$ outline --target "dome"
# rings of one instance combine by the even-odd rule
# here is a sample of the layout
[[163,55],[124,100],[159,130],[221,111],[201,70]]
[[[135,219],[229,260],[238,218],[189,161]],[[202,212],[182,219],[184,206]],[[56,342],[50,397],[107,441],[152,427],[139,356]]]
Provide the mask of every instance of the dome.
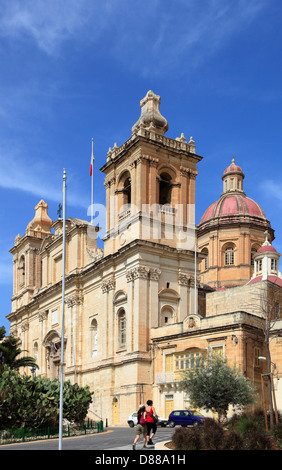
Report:
[[273,252],[277,252],[277,250],[271,245],[265,245],[261,246],[258,250],[257,253]]
[[216,220],[221,219],[222,221],[226,218],[230,219],[230,217],[254,218],[261,221],[266,222],[267,220],[263,210],[258,203],[248,197],[243,193],[237,193],[239,194],[231,193],[223,193],[219,200],[210,205],[203,215],[200,221],[199,226],[212,220]]
[[235,163],[235,159],[233,155],[232,162],[226,169],[225,169],[223,177],[230,173],[241,173],[241,174],[244,178],[244,175],[242,169],[236,164]]
[[252,199],[246,196],[243,187],[244,174],[240,166],[236,165],[234,156],[233,155],[231,164],[226,168],[222,176],[223,184],[223,192],[218,200],[209,206],[203,215],[198,226],[200,230],[209,226],[234,223],[253,223],[260,226],[266,227],[270,229],[270,224],[265,215],[264,211],[258,203]]

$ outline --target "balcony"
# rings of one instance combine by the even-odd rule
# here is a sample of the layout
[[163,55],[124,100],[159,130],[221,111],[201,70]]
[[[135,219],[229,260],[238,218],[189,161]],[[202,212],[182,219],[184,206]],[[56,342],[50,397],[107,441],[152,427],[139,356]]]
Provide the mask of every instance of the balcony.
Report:
[[156,373],[156,384],[161,387],[166,389],[171,388],[179,388],[180,383],[182,379],[181,372],[180,374],[177,370],[176,372],[168,372]]

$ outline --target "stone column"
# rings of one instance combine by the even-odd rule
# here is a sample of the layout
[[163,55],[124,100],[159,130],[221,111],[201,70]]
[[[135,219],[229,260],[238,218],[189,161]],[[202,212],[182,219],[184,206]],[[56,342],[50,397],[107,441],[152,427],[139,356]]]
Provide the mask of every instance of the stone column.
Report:
[[[112,355],[113,355],[115,346],[114,341],[112,337],[113,331],[113,325],[114,321],[113,314],[113,291],[115,286],[115,282],[113,278],[103,281],[101,288],[104,295],[104,315],[103,330],[102,325],[97,327],[102,329],[101,335],[99,334],[100,338],[104,338],[103,344],[104,346],[104,350],[101,350],[101,360],[107,358]],[[112,341],[109,339],[112,338]]]
[[179,292],[180,296],[179,317],[177,320],[179,322],[183,322],[184,318],[190,313],[194,313],[195,312],[191,310],[192,305],[189,304],[189,301],[191,301],[191,295],[188,294],[191,292],[190,286],[191,280],[191,274],[187,273],[179,272],[178,276]]
[[45,348],[43,345],[43,341],[45,337],[46,333],[46,322],[48,315],[48,311],[47,309],[39,312],[38,319],[41,324],[40,333],[40,345],[41,347],[39,351],[39,359],[38,363],[40,370],[39,368],[39,373],[42,374],[47,374],[46,365],[46,363],[45,358],[46,360]]
[[158,327],[159,325],[159,300],[158,296],[159,286],[159,281],[161,273],[161,270],[157,268],[150,268],[149,277],[150,281],[149,294],[149,323],[148,321],[149,331],[151,328]]
[[127,281],[133,283],[131,292],[134,292],[134,296],[130,298],[132,302],[131,323],[131,331],[127,330],[127,334],[129,334],[132,341],[133,351],[147,351],[148,333],[148,282],[150,267],[139,265],[127,272]]
[[82,332],[82,325],[79,319],[82,318],[82,315],[78,315],[77,306],[82,304],[83,298],[81,294],[75,294],[67,297],[65,300],[66,305],[69,311],[67,316],[69,321],[65,323],[68,333],[68,355],[66,349],[65,353],[67,358],[68,367],[73,367],[75,381],[78,383],[78,371],[83,361]]

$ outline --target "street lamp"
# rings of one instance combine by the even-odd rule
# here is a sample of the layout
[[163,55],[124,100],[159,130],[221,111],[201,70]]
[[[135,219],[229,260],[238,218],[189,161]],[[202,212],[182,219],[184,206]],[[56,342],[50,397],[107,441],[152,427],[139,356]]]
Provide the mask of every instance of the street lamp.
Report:
[[[264,408],[266,429],[268,432],[268,425],[267,420],[266,407],[264,391],[264,385],[263,378],[265,377],[269,377],[271,385],[273,400],[275,414],[276,424],[278,424],[278,416],[276,402],[275,392],[273,382],[273,378],[274,372],[269,372],[265,374],[261,374],[261,378],[262,392]],[[273,370],[277,369],[277,374],[278,372],[277,365],[271,361],[270,361],[273,366]],[[262,356],[259,356],[258,359],[260,360],[267,361],[266,357]]]
[[34,367],[30,367],[30,369],[32,376],[33,380],[36,376],[36,368]]

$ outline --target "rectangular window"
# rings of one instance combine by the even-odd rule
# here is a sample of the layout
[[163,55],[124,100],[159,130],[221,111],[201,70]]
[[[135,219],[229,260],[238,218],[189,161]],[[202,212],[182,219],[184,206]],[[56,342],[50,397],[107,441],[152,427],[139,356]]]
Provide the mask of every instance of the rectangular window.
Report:
[[234,263],[234,251],[233,247],[227,247],[225,251],[225,265],[233,265]]
[[254,350],[254,364],[256,367],[260,366],[259,359],[258,359],[260,355],[260,351],[258,347],[255,347]]
[[175,370],[177,371],[181,371],[193,369],[199,366],[201,357],[201,353],[199,352],[191,352],[189,353],[175,356]]
[[123,312],[120,316],[120,345],[123,346],[126,344],[126,319],[125,312]]
[[216,356],[223,357],[224,352],[223,350],[223,346],[215,346],[211,347],[211,349],[212,357]]
[[257,268],[258,272],[261,272],[262,270],[262,260],[258,260],[257,264]]
[[53,312],[52,310],[52,324],[54,324],[58,323],[58,310],[54,310]]
[[165,372],[173,372],[173,354],[170,354],[165,356]]
[[272,271],[276,271],[277,269],[277,260],[273,259],[271,259],[271,269]]

